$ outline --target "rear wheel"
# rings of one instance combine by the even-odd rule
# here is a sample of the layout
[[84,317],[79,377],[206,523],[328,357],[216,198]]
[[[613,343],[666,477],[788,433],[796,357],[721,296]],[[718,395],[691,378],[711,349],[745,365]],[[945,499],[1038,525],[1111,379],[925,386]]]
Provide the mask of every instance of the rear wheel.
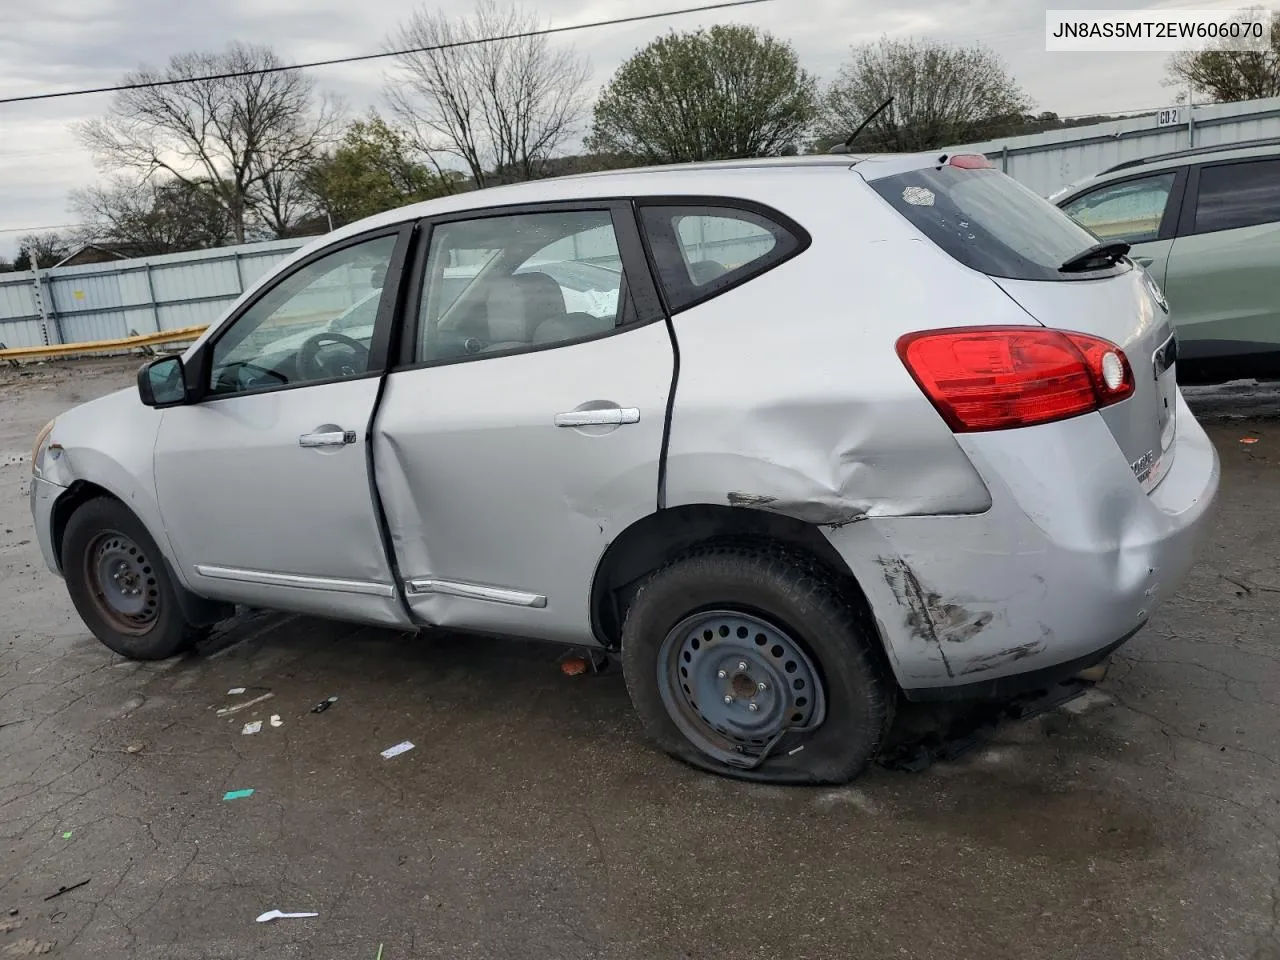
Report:
[[191,646],[208,631],[189,625],[183,616],[174,584],[158,547],[139,520],[122,504],[110,498],[97,498],[82,504],[69,518],[63,539],[62,564],[72,602],[89,629],[111,650],[134,660],[165,659]]
[[663,750],[701,769],[742,778],[781,783],[844,783],[858,776],[876,754],[891,722],[894,692],[872,650],[864,619],[828,573],[804,556],[753,545],[705,546],[661,568],[641,587],[628,611],[623,630],[622,657],[629,693],[648,734]]

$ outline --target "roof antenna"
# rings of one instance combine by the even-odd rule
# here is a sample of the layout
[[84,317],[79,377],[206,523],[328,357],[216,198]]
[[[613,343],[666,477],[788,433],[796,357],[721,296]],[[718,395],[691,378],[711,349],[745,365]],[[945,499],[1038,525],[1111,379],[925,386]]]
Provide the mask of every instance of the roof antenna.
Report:
[[870,123],[894,101],[895,97],[891,96],[866,118],[843,144],[839,144],[830,148],[829,152],[833,154],[845,154],[851,152],[851,148],[857,137]]

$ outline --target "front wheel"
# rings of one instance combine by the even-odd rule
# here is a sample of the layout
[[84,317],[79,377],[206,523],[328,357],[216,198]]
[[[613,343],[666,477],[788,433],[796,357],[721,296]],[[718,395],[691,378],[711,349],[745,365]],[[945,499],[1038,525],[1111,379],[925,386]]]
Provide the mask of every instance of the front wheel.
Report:
[[161,552],[141,522],[122,504],[110,498],[97,498],[80,505],[69,519],[63,539],[62,564],[71,599],[83,621],[101,642],[115,652],[134,660],[157,660],[173,656],[194,644],[206,631],[188,624],[178,603],[177,588],[171,580]]
[[826,572],[802,556],[750,545],[721,545],[702,548],[662,567],[641,587],[627,613],[622,636],[622,660],[629,693],[649,737],[666,752],[697,767],[729,776],[774,783],[845,783],[858,776],[877,753],[892,720],[894,692],[872,650],[862,618]]

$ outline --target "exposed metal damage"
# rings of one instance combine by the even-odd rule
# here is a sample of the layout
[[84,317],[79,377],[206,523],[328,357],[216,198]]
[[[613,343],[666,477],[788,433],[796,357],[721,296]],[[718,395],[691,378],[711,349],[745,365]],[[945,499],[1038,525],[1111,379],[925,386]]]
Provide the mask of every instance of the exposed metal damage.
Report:
[[[904,610],[906,626],[911,633],[924,639],[936,647],[949,677],[957,676],[946,645],[964,643],[982,632],[994,620],[991,611],[975,611],[961,604],[946,601],[936,592],[924,588],[915,573],[903,558],[881,557],[879,561],[887,584]],[[990,666],[994,666],[1006,659],[1021,659],[1014,657],[995,660]],[[1037,650],[1029,650],[1022,656],[1028,656]],[[961,673],[973,672],[970,668]],[[984,665],[978,669],[990,669]]]
[[865,509],[854,504],[833,497],[799,501],[764,495],[731,492],[726,496],[729,506],[757,509],[780,514],[813,524],[837,529],[863,519],[867,516]]
[[971,660],[967,666],[961,671],[961,675],[965,675],[984,672],[1036,655],[1046,649],[1047,643],[1044,638],[1017,645],[1008,649],[977,657]]

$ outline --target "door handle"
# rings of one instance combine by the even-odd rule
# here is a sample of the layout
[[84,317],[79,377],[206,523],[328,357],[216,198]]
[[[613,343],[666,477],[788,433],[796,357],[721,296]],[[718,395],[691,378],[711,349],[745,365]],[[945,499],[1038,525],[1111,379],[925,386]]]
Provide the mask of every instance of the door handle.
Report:
[[591,425],[613,425],[639,423],[640,411],[636,408],[611,407],[613,408],[578,410],[555,414],[553,423],[558,427],[577,427]]
[[1135,262],[1144,267],[1144,268],[1150,266],[1153,262],[1153,258],[1145,256],[1137,256],[1133,258]]
[[332,431],[310,433],[301,435],[298,440],[300,446],[304,448],[339,447],[354,443],[356,439],[356,431],[348,431],[336,430]]

